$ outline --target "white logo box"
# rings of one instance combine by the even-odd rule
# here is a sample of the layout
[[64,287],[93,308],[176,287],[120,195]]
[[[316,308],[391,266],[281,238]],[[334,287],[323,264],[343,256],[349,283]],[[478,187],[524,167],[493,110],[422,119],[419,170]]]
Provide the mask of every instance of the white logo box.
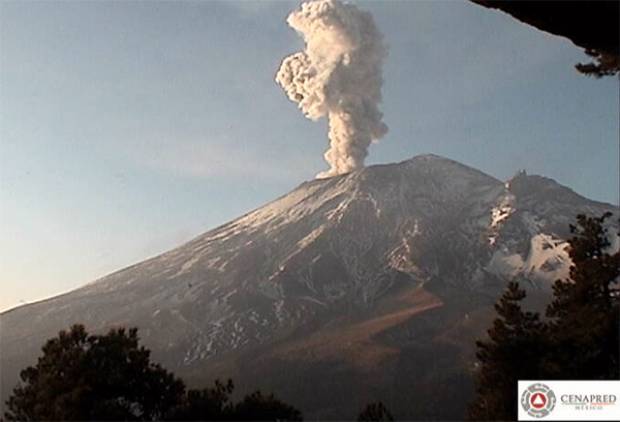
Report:
[[565,381],[543,380],[519,380],[518,385],[518,421],[534,420],[557,421],[620,421],[620,381]]

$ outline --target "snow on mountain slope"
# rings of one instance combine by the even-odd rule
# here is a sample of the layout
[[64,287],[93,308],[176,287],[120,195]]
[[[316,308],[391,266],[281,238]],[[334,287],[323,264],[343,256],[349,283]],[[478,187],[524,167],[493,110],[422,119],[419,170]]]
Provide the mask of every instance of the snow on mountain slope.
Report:
[[[44,340],[72,323],[82,322],[93,331],[120,325],[138,325],[143,341],[152,349],[154,357],[182,376],[208,378],[215,368],[239,368],[259,355],[271,362],[282,362],[282,349],[293,362],[297,353],[311,353],[313,362],[325,362],[349,351],[359,362],[391,362],[416,335],[420,323],[428,333],[459,325],[451,333],[476,335],[475,326],[463,319],[463,303],[479,303],[479,296],[491,304],[508,278],[528,279],[533,290],[548,291],[551,281],[567,275],[570,261],[564,249],[570,223],[578,213],[598,214],[618,208],[588,200],[549,179],[521,173],[506,183],[457,162],[427,154],[397,164],[373,166],[345,175],[307,182],[269,204],[206,233],[173,250],[107,276],[70,293],[1,314],[2,331],[0,344],[3,392],[9,392],[17,380],[17,370],[33,362]],[[471,341],[450,336],[449,344]],[[436,342],[434,335],[424,341]]]

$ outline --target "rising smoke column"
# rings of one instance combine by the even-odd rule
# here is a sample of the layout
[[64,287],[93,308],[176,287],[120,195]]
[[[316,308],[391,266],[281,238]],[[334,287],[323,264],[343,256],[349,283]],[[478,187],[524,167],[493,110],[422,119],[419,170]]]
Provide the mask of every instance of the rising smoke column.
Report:
[[371,14],[338,0],[318,0],[302,4],[301,8],[288,16],[287,23],[305,39],[305,50],[284,58],[276,78],[291,100],[296,102],[306,117],[315,121],[324,116],[328,117],[330,146],[324,156],[331,168],[316,177],[328,177],[349,172],[363,166],[369,144],[387,134],[387,127],[382,121],[383,116],[378,107],[381,101],[382,63],[387,53],[382,36],[375,25]]

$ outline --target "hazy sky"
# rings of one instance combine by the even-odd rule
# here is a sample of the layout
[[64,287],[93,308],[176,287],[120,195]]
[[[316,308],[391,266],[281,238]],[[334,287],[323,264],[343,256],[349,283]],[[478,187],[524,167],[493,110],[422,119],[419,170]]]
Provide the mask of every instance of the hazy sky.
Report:
[[[304,118],[273,80],[282,58],[302,47],[300,38],[284,23],[285,17],[299,2],[40,2],[0,2],[0,14],[0,309],[58,294],[167,249],[279,196],[327,167],[321,156],[327,145],[325,122],[314,123]],[[586,56],[568,41],[538,31],[500,13],[465,2],[359,2],[361,7],[371,11],[391,50],[385,66],[384,113],[390,132],[379,144],[371,146],[368,163],[388,163],[430,152],[452,158],[504,180],[521,168],[551,177],[590,198],[618,203],[618,79],[597,80],[577,74],[572,66]]]

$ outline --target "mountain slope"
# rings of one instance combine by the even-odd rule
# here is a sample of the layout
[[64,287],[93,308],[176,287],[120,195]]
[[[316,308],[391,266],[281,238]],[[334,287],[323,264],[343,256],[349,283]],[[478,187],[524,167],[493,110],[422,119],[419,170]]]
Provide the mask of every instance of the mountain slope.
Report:
[[[544,298],[555,278],[566,276],[570,263],[564,248],[569,225],[577,213],[599,214],[614,207],[588,200],[548,179],[520,174],[506,184],[459,163],[428,154],[397,164],[370,167],[346,175],[303,183],[291,193],[164,254],[112,274],[65,295],[1,313],[1,358],[3,399],[15,383],[18,369],[34,362],[43,341],[73,323],[80,322],[95,332],[119,325],[138,326],[144,343],[153,350],[153,357],[192,383],[203,384],[216,376],[232,376],[243,389],[269,388],[303,409],[306,417],[351,418],[366,400],[384,399],[402,418],[458,417],[470,387],[473,339],[482,334],[491,315],[489,308],[508,278],[525,278],[536,294]],[[435,398],[450,394],[462,398],[452,406],[434,407]]]

